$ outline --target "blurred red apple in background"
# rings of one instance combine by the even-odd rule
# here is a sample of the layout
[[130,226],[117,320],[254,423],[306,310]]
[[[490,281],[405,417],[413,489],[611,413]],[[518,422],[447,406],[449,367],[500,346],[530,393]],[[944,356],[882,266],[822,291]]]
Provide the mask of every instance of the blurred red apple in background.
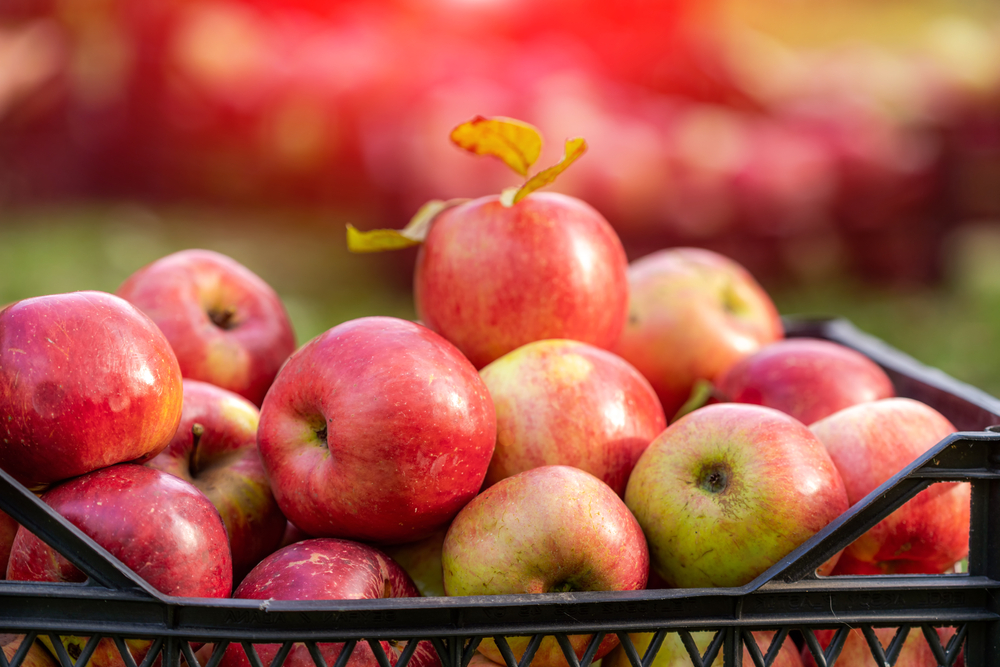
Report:
[[123,299],[107,293],[86,291],[24,299],[0,311],[0,414],[6,415],[0,422],[0,467],[31,489],[39,489],[52,482],[76,476],[113,464],[129,461],[142,462],[157,455],[171,439],[180,418],[182,401],[181,373],[176,358],[166,338],[148,317]]
[[705,406],[676,421],[651,443],[635,466],[624,497],[648,539],[652,566],[671,587],[742,586],[754,579],[849,508],[843,480],[822,444],[801,422],[772,408],[730,403]]
[[[591,474],[569,466],[554,465],[535,468],[501,480],[468,503],[452,523],[445,538],[442,554],[445,589],[448,595],[492,595],[603,590],[639,590],[645,587],[650,562],[646,542],[638,523],[612,489]],[[568,664],[555,637],[544,638],[531,663],[539,667]],[[492,638],[485,638],[478,650],[496,663],[504,660]],[[530,637],[507,638],[515,657],[520,661]],[[591,637],[587,635],[570,635],[570,640],[579,658],[583,655]],[[593,659],[599,659],[617,644],[617,636],[610,634],[604,640]]]
[[284,307],[275,291],[258,276],[241,264],[222,254],[206,250],[185,250],[163,257],[133,273],[116,292],[151,317],[164,333],[177,356],[183,377],[208,382],[235,392],[259,406],[279,367],[295,349],[295,335]]
[[258,453],[256,437],[260,411],[252,403],[237,394],[213,385],[185,378],[182,417],[176,433],[165,450],[145,465],[177,476],[193,484],[209,498],[219,511],[227,530],[232,553],[234,582],[238,583],[261,559],[277,549],[283,537],[287,523],[274,498]]
[[[824,445],[843,477],[850,503],[856,503],[956,429],[944,416],[925,404],[906,398],[890,398],[849,407],[812,424],[810,428]],[[896,573],[941,573],[950,569],[968,553],[971,486],[967,483],[937,483],[922,491],[847,547],[833,574]]]
[[851,405],[896,396],[892,382],[883,370],[869,358],[856,351],[834,342],[816,339],[795,338],[775,342],[740,360],[726,372],[718,382],[717,391],[724,400],[762,405],[780,410],[808,425]]
[[[375,548],[351,541],[327,538],[315,538],[296,543],[271,554],[255,567],[235,591],[233,598],[260,600],[347,600],[419,597],[419,593],[407,574],[390,558]],[[440,666],[440,659],[429,641],[419,643],[407,664],[416,667]],[[362,641],[356,645],[347,663],[347,667],[378,667],[379,663],[369,645]],[[306,644],[294,643],[283,663],[288,667],[314,667],[314,661]],[[222,667],[249,667],[250,663],[242,647],[237,642],[229,646],[221,663]],[[335,665],[344,643],[321,643],[317,646],[327,665]],[[259,644],[254,647],[264,664],[270,664],[280,648],[280,644]],[[393,666],[407,644],[384,641],[380,645]]]
[[496,442],[496,417],[488,391],[473,366],[447,340],[419,324],[388,317],[369,317],[345,322],[316,337],[291,356],[278,375],[262,407],[258,438],[259,451],[279,505],[289,520],[310,535],[340,537],[383,543],[402,543],[418,540],[445,526],[480,489]]
[[527,344],[497,359],[481,370],[480,374],[490,393],[497,413],[497,443],[485,480],[486,487],[522,471],[546,465],[571,465],[595,475],[622,497],[631,470],[645,448],[666,426],[666,421],[655,393],[645,378],[629,364],[616,355],[588,344],[569,340],[544,340]]
[[478,368],[527,343],[540,339],[569,338],[607,349],[616,342],[625,320],[628,300],[625,251],[611,226],[598,212],[581,200],[554,193],[533,193],[508,208],[495,196],[485,197],[443,210],[435,219],[419,252],[414,279],[414,294],[417,312],[421,321],[450,341]]
[[628,320],[617,344],[611,349],[637,368],[649,381],[659,397],[669,421],[687,401],[697,381],[714,382],[738,360],[783,337],[783,330],[779,315],[771,299],[746,270],[734,261],[711,251],[693,248],[673,248],[656,252],[631,263],[628,272],[630,293]]

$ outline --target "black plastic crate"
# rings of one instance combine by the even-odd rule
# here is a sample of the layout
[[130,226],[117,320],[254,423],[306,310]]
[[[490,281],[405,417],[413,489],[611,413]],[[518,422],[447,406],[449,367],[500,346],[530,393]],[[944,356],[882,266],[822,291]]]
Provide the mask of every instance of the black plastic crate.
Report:
[[[369,642],[382,667],[390,667],[378,640],[432,640],[445,667],[465,667],[482,637],[536,636],[555,635],[564,647],[570,667],[588,667],[590,651],[579,661],[569,648],[565,635],[597,633],[593,648],[607,632],[619,634],[634,667],[648,667],[665,632],[678,632],[690,644],[688,631],[718,630],[707,659],[719,652],[726,666],[741,666],[745,645],[757,667],[769,664],[775,652],[756,645],[751,630],[792,631],[799,641],[818,648],[811,629],[862,627],[895,627],[924,633],[941,664],[952,666],[962,643],[965,664],[974,667],[1000,665],[1000,433],[989,428],[1000,423],[1000,400],[925,366],[842,320],[786,320],[787,335],[825,338],[859,350],[883,366],[893,380],[898,395],[925,401],[948,417],[959,429],[755,580],[740,588],[690,589],[378,600],[266,601],[173,598],[158,592],[0,470],[0,507],[60,551],[90,578],[83,584],[0,582],[0,632],[46,635],[73,635],[116,638],[149,638],[156,641],[140,667],[148,667],[160,656],[165,667],[177,667],[183,657],[192,667],[196,660],[189,642],[214,642],[216,649],[204,667],[216,667],[227,643],[262,643]],[[921,490],[936,481],[971,481],[972,495],[969,566],[965,574],[818,578],[814,569]],[[660,631],[647,656],[637,654],[626,633]],[[938,644],[934,627],[953,626],[959,629],[949,647]],[[895,641],[886,652],[872,646],[878,664],[892,664]],[[813,654],[822,666],[839,651],[837,638],[825,654]],[[334,667],[345,667],[350,651],[344,650]],[[62,667],[73,667],[74,661],[60,650]],[[505,651],[508,667],[519,667],[511,652]],[[254,651],[249,651],[252,667],[262,667]],[[525,667],[533,652],[530,647],[520,662]],[[327,667],[318,652],[312,651],[319,667]],[[76,661],[83,667],[90,647]],[[695,666],[701,667],[702,656],[692,654]],[[130,655],[122,655],[127,665],[135,667]],[[396,667],[405,667],[405,651]],[[9,667],[1,653],[0,667]]]

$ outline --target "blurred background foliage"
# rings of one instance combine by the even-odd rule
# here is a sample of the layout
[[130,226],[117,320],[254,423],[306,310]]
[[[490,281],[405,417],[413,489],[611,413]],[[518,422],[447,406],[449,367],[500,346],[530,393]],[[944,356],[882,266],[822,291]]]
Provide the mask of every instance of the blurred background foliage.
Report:
[[78,289],[114,290],[128,274],[157,257],[185,247],[207,247],[234,256],[272,284],[282,294],[302,342],[342,321],[369,313],[413,317],[409,282],[415,252],[353,257],[344,247],[344,225],[400,227],[424,200],[495,193],[516,180],[500,163],[473,158],[448,144],[449,129],[476,114],[513,116],[537,124],[548,141],[540,165],[556,162],[563,138],[584,135],[592,149],[553,186],[595,204],[616,227],[633,259],[663,246],[698,245],[725,253],[747,266],[773,295],[783,313],[841,315],[916,357],[995,394],[1000,394],[1000,92],[1000,5],[990,0],[385,0],[6,0],[0,4],[0,304],[28,296]]

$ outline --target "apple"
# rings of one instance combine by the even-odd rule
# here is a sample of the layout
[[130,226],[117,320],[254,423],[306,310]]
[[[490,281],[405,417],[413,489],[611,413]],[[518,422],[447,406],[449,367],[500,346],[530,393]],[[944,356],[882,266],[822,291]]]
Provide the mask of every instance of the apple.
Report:
[[259,451],[280,508],[290,521],[309,535],[391,544],[417,541],[446,525],[481,488],[496,440],[496,418],[490,395],[474,367],[446,339],[418,324],[390,317],[367,317],[343,323],[318,336],[294,353],[279,373],[262,406],[258,437]]
[[447,527],[438,530],[422,540],[405,544],[388,546],[382,550],[404,569],[411,578],[421,595],[425,597],[438,597],[446,595],[444,588],[443,577],[442,554],[443,544],[447,531]]
[[[895,660],[892,664],[896,667],[937,667],[939,663],[919,627],[913,627],[909,631]],[[867,640],[860,628],[850,628],[835,663],[839,667],[878,667]],[[875,627],[873,632],[885,651],[895,636],[898,628],[892,627],[881,628]],[[825,651],[834,637],[836,630],[815,630],[814,633],[821,648]],[[801,648],[802,664],[806,667],[816,667],[817,663],[808,645]],[[955,633],[955,628],[938,628],[937,633],[944,648]]]
[[670,587],[744,586],[849,508],[848,498],[842,478],[822,443],[800,422],[778,410],[754,405],[728,403],[705,406],[676,421],[652,442],[636,464],[626,490],[625,500],[647,536],[653,567]]
[[807,338],[793,338],[774,342],[735,363],[719,380],[717,390],[723,399],[736,402],[758,404],[781,410],[808,425],[851,405],[895,396],[895,390],[887,374],[874,362],[859,352],[831,341]]
[[5,512],[0,511],[0,578],[4,578],[12,547],[19,525],[12,517]]
[[[591,474],[571,466],[549,465],[528,470],[502,480],[482,492],[457,514],[448,531],[441,551],[445,590],[449,596],[523,594],[601,590],[639,590],[645,588],[649,566],[649,554],[641,528],[618,495],[606,484]],[[555,637],[545,637],[531,662],[534,667],[564,666],[568,663]],[[485,637],[478,650],[494,662],[504,661],[493,639]],[[591,635],[570,635],[570,640],[578,657],[582,657],[590,641]],[[516,658],[520,660],[531,638],[517,637],[507,639]],[[593,659],[599,659],[617,645],[617,636],[608,634]]]
[[666,426],[665,416],[655,393],[645,378],[633,367],[615,354],[582,342],[562,339],[532,342],[504,355],[481,370],[480,374],[493,400],[497,415],[497,442],[484,484],[489,486],[520,472],[544,465],[570,465],[594,474],[622,497],[631,470],[645,448]]
[[[191,484],[172,475],[145,466],[125,463],[104,468],[61,483],[44,493],[41,499],[163,594],[184,597],[228,598],[232,590],[232,561],[225,528],[218,511],[205,495]],[[83,582],[86,576],[62,555],[22,526],[16,536],[7,570],[7,579],[23,581]],[[112,639],[103,638],[89,664],[93,667],[120,667],[125,664]],[[138,664],[150,647],[151,640],[130,638],[127,642]],[[68,651],[81,651],[88,638],[67,636],[62,639]]]
[[[402,568],[378,549],[352,541],[330,538],[315,538],[296,543],[273,553],[256,566],[237,588],[233,597],[239,599],[266,600],[343,600],[419,597],[419,592]],[[440,660],[430,641],[422,641],[418,645],[408,664],[417,667],[440,666]],[[379,663],[367,642],[358,642],[347,663],[348,667],[378,667]],[[286,667],[314,667],[314,663],[306,644],[295,643],[282,664]],[[249,667],[250,663],[241,645],[233,643],[227,649],[220,667]],[[319,643],[318,647],[327,665],[334,665],[343,648],[343,643]],[[270,664],[281,644],[257,644],[255,649],[265,665]],[[381,645],[392,666],[407,644],[383,641]]]
[[284,535],[287,522],[273,495],[257,450],[256,435],[259,419],[258,408],[246,399],[230,391],[201,381],[185,379],[183,383],[183,410],[177,431],[165,450],[145,465],[174,475],[193,484],[207,496],[219,511],[226,527],[232,553],[234,582],[238,582],[263,558],[277,549]]
[[175,351],[183,376],[217,385],[239,394],[259,406],[278,369],[296,347],[295,336],[290,320],[276,292],[263,280],[243,265],[225,255],[210,250],[190,249],[167,255],[136,271],[117,289],[117,294],[137,306],[159,326]]
[[[810,428],[825,446],[844,479],[849,501],[853,505],[956,429],[944,416],[926,404],[907,398],[888,398],[849,407],[814,423]],[[885,573],[943,573],[968,554],[971,486],[967,483],[950,482],[934,484],[918,494],[847,547],[834,574],[864,573],[874,571]]]
[[670,419],[687,402],[697,381],[714,382],[738,360],[783,337],[783,329],[779,315],[770,297],[744,268],[729,258],[712,251],[694,248],[672,248],[658,251],[632,262],[628,270],[630,295],[628,321],[613,351],[637,368],[649,381],[659,397],[665,413]]
[[156,456],[167,444],[178,426],[182,404],[181,368],[167,340],[152,321],[124,299],[103,292],[85,291],[24,299],[0,311],[0,412],[4,417],[0,422],[0,466],[24,485],[37,492],[49,484],[121,462],[142,462]]
[[[694,665],[679,633],[669,632],[665,637],[650,667],[690,667]],[[803,662],[792,639],[785,637],[771,667],[801,667]],[[623,646],[619,645],[602,661],[602,667],[631,667],[631,663]],[[716,635],[714,631],[696,631],[691,634],[700,656],[704,656]],[[630,633],[629,636],[639,656],[643,657],[653,638],[655,633]],[[762,653],[766,655],[776,633],[769,631],[754,631],[752,635]],[[748,666],[754,663],[748,649],[743,648],[743,664]]]
[[414,295],[418,318],[458,347],[478,369],[524,344],[541,339],[569,338],[607,349],[615,343],[624,325],[628,304],[627,260],[620,241],[609,223],[592,207],[578,199],[559,194],[535,192],[510,207],[501,203],[499,196],[487,196],[446,209],[436,217],[419,252],[414,277]]
[[[20,667],[59,667],[60,663],[40,642],[40,638],[32,643],[20,664]],[[0,645],[8,665],[22,645],[26,635],[20,634],[0,634]]]

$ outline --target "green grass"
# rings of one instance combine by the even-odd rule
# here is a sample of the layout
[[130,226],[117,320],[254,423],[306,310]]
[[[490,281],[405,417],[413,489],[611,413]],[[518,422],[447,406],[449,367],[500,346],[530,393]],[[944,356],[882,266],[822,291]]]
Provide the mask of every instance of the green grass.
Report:
[[[85,289],[112,291],[132,272],[156,258],[183,248],[202,247],[228,254],[253,270],[280,292],[301,343],[345,320],[367,315],[415,316],[408,281],[413,254],[352,255],[346,251],[343,225],[351,219],[349,213],[288,211],[237,212],[225,210],[171,208],[155,210],[129,205],[24,210],[0,216],[0,304],[31,296]],[[1000,235],[988,230],[966,239],[948,286],[900,291],[863,284],[844,279],[805,286],[770,286],[770,291],[782,314],[839,315],[922,361],[993,394],[1000,395],[1000,271],[993,260],[1000,251]]]

